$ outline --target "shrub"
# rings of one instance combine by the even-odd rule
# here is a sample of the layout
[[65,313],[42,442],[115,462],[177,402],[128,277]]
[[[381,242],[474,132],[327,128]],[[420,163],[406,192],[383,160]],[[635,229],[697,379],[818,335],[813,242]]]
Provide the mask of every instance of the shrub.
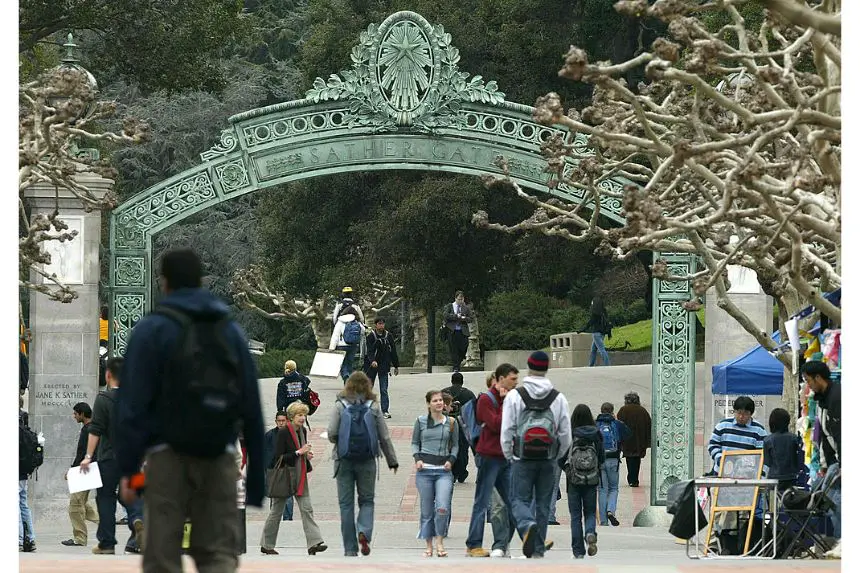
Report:
[[257,366],[259,378],[279,378],[283,376],[284,372],[284,363],[288,360],[295,360],[299,372],[307,375],[312,365],[315,352],[315,350],[298,349],[287,349],[269,348],[264,355],[254,355]]
[[520,289],[515,291],[496,294],[489,298],[479,320],[484,347],[489,350],[529,350],[547,347],[550,335],[557,333],[559,319],[555,318],[557,311],[564,311],[569,307],[564,301],[526,289]]

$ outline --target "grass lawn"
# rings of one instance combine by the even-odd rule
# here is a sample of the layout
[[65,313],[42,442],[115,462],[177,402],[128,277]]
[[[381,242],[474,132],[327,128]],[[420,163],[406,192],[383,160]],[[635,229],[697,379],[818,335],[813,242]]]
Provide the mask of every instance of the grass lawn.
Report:
[[[614,328],[612,338],[605,340],[606,346],[608,350],[644,351],[650,350],[652,346],[652,320],[648,319],[639,322]],[[704,327],[705,321],[705,316],[704,309],[700,309],[697,313],[700,322]],[[628,341],[630,346],[625,346]]]

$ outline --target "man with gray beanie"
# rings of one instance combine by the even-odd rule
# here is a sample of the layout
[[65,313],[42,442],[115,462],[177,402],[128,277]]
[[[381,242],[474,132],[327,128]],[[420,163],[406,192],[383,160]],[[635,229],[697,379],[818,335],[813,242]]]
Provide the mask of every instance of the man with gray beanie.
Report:
[[[528,374],[522,381],[521,385],[505,396],[501,427],[501,449],[506,459],[512,462],[511,501],[513,516],[523,543],[523,554],[528,558],[544,556],[551,497],[556,493],[558,460],[566,456],[571,444],[570,412],[567,399],[555,389],[546,375],[549,365],[549,357],[544,351],[535,351],[528,359]],[[532,510],[532,499],[536,503]]]

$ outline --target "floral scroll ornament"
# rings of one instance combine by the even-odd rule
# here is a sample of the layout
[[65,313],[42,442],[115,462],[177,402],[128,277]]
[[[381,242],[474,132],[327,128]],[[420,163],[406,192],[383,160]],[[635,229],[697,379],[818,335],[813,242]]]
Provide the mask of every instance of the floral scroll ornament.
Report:
[[327,82],[317,77],[312,88],[306,92],[306,97],[314,102],[344,100],[349,102],[349,110],[344,123],[349,126],[371,127],[378,132],[406,128],[429,133],[440,127],[460,128],[466,125],[466,117],[462,105],[468,102],[499,104],[504,102],[504,93],[498,91],[496,81],[484,82],[481,76],[474,76],[458,70],[459,50],[451,44],[451,37],[440,24],[433,27],[423,17],[411,12],[399,12],[387,18],[379,27],[372,23],[360,36],[359,43],[352,51],[353,68],[330,76]]

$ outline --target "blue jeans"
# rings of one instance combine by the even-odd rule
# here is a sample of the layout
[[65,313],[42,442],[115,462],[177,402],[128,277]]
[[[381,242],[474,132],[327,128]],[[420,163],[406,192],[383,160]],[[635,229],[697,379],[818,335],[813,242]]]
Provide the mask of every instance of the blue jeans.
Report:
[[608,353],[605,347],[603,334],[595,331],[592,335],[592,342],[589,366],[595,366],[597,353],[599,352],[604,366],[609,366],[610,364]]
[[28,503],[27,490],[28,480],[19,480],[19,504],[18,537],[19,545],[22,545],[25,539],[35,544],[36,539],[33,524],[32,515]]
[[[556,460],[536,461],[524,461],[520,460],[512,462],[511,481],[511,501],[512,511],[519,535],[523,539],[530,527],[537,525],[537,534],[534,555],[542,556],[545,552],[545,542],[548,524],[548,518],[551,496],[555,495],[556,484],[554,483]],[[531,506],[533,499],[535,503],[534,511]]]
[[370,379],[372,385],[374,384],[378,374],[379,381],[381,408],[383,413],[388,413],[390,404],[388,388],[389,384],[389,372],[378,372],[377,369],[368,368],[366,373]]
[[601,469],[601,483],[599,487],[599,507],[600,521],[601,525],[607,525],[607,512],[615,513],[617,504],[619,480],[619,459],[606,457],[604,464]]
[[416,473],[416,485],[420,498],[420,516],[418,538],[427,540],[437,536],[447,536],[448,527],[450,515],[453,486],[453,474],[443,469],[422,469]]
[[[835,508],[829,511],[828,514],[834,527],[834,537],[841,540],[841,477],[840,482],[829,489],[828,496],[835,506]],[[827,468],[827,473],[824,480],[834,479],[833,475],[840,467],[840,463],[835,463]]]
[[[347,460],[337,460],[336,479],[341,522],[341,531],[345,554],[357,555],[358,551],[357,535],[362,532],[371,542],[374,522],[374,510],[375,482],[377,467],[375,459],[360,462]],[[355,514],[356,489],[357,491],[359,511],[357,521]]]
[[[574,555],[585,555],[584,536],[589,533],[596,533],[597,486],[578,486],[568,485],[567,489],[568,497],[568,504],[571,520],[572,551]],[[583,518],[585,527],[583,532]]]
[[559,487],[561,477],[562,473],[562,469],[556,464],[555,470],[556,476],[554,477],[555,489],[551,498],[549,514],[549,521],[554,522],[558,521],[557,518],[557,504],[560,492]]
[[[475,490],[475,495],[466,543],[466,547],[469,549],[482,547],[487,512],[489,508],[493,490],[497,491],[506,507],[511,527],[507,534],[508,542],[512,536],[514,523],[511,513],[510,489],[511,485],[511,464],[502,458],[485,457],[476,455],[476,464],[478,468]],[[495,538],[496,527],[494,527],[494,549],[501,540]],[[502,528],[498,528],[500,533]]]
[[356,345],[344,346],[338,346],[337,349],[346,352],[340,371],[340,375],[344,383],[354,370],[354,361],[359,348],[357,344]]
[[289,497],[286,502],[282,517],[282,520],[293,520],[294,501],[294,497]]

